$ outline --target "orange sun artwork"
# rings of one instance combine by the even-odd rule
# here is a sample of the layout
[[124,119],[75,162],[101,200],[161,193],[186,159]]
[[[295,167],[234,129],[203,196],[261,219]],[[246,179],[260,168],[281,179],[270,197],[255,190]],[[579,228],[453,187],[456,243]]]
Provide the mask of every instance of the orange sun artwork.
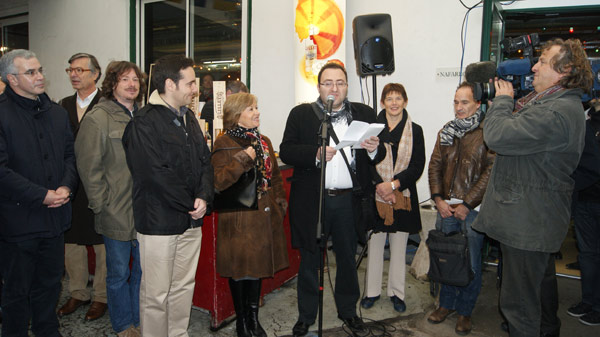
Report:
[[344,24],[344,17],[336,3],[331,0],[299,0],[296,9],[295,30],[301,42],[304,42],[305,52],[304,57],[300,66],[305,78],[311,82],[316,82],[314,78],[318,70],[314,68],[315,60],[323,60],[333,55],[338,49],[343,40]]

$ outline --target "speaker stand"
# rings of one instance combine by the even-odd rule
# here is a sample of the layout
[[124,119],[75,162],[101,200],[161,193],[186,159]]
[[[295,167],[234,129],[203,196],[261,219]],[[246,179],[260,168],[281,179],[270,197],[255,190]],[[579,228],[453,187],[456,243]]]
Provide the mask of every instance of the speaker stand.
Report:
[[375,111],[376,117],[378,112],[377,107],[377,89],[376,80],[376,76],[374,73],[372,76],[373,100],[373,110]]

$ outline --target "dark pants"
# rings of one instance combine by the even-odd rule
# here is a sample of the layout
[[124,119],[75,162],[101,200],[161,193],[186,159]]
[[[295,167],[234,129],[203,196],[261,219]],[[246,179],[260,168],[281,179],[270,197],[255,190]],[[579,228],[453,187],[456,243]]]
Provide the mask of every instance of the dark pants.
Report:
[[554,255],[548,253],[523,250],[501,244],[503,264],[503,271],[500,296],[500,308],[509,323],[510,337],[525,337],[538,336],[542,333],[557,333],[560,329],[560,320],[557,316],[558,304],[558,294]]
[[[355,259],[357,244],[357,238],[354,226],[354,215],[352,207],[352,193],[348,193],[338,196],[325,196],[325,219],[324,224],[326,237],[331,235],[336,261],[336,276],[334,296],[339,318],[351,318],[356,316],[356,304],[360,296],[360,291]],[[298,276],[297,291],[298,299],[299,321],[309,324],[314,323],[318,312],[318,291],[319,285],[318,272],[321,255],[320,248],[313,252],[300,247],[301,261]]]
[[32,330],[36,337],[52,337],[59,336],[58,329],[59,325],[56,313],[56,308],[61,288],[61,280],[64,269],[64,238],[62,234],[56,238],[34,239],[18,242],[6,242],[0,241],[0,262],[4,284],[2,295],[2,312],[3,316],[2,337],[27,337],[30,318],[32,323]]
[[598,202],[579,200],[576,205],[575,218],[575,227],[579,252],[579,261],[581,274],[582,302],[591,305],[594,311],[600,312],[600,212],[600,203]]

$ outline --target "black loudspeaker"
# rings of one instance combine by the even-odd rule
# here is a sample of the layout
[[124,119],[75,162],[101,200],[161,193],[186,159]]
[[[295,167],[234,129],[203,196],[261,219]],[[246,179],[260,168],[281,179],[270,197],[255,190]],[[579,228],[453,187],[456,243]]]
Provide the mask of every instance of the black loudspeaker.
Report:
[[353,21],[353,38],[356,64],[359,76],[363,77],[369,75],[387,75],[393,73],[395,69],[394,60],[391,20],[390,14],[369,14],[355,17]]

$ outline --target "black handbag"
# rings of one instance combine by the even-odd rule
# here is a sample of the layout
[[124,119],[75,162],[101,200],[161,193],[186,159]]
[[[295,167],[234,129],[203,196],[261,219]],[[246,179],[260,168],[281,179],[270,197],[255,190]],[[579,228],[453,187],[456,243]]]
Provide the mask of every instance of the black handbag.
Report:
[[428,276],[431,281],[438,282],[442,284],[456,286],[467,286],[475,276],[471,267],[469,246],[465,228],[460,232],[445,233],[440,230],[434,229],[430,231],[426,242],[429,248],[430,266]]
[[[213,204],[214,204],[213,209],[220,212],[227,211],[254,210],[258,210],[257,181],[257,169],[255,165],[253,168],[248,171],[244,172],[236,182],[226,189],[222,191],[215,190],[215,192]],[[212,153],[222,150],[241,149],[241,147],[232,147],[217,149]]]

